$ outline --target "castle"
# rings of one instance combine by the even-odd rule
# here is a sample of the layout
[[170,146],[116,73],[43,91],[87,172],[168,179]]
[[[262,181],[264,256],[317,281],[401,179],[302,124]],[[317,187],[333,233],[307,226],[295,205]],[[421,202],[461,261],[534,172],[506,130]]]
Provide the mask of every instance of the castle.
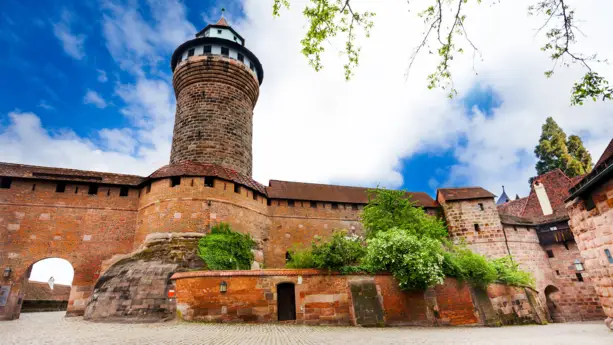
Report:
[[[163,233],[207,233],[213,224],[224,221],[231,224],[235,230],[250,234],[258,244],[255,267],[284,268],[288,250],[295,244],[309,244],[315,236],[329,237],[335,229],[346,229],[352,233],[364,234],[358,215],[369,200],[365,188],[271,180],[266,186],[252,179],[252,119],[264,73],[261,63],[245,46],[245,40],[223,19],[208,26],[177,48],[170,60],[177,103],[170,163],[147,177],[5,163],[0,163],[0,266],[3,271],[0,283],[7,297],[0,304],[0,319],[18,319],[25,287],[33,263],[51,257],[65,258],[73,265],[75,272],[67,315],[83,315],[95,285],[105,268],[102,263],[118,254],[127,254],[139,247],[149,235]],[[529,197],[512,201],[505,196],[497,206],[494,194],[479,187],[438,189],[436,199],[423,192],[410,192],[413,201],[432,215],[442,215],[446,220],[451,238],[464,240],[473,250],[493,258],[511,255],[516,262],[536,276],[538,294],[554,321],[578,321],[604,318],[603,308],[592,283],[593,275],[575,241],[565,204],[570,196],[568,190],[576,184],[559,170],[535,178]]]

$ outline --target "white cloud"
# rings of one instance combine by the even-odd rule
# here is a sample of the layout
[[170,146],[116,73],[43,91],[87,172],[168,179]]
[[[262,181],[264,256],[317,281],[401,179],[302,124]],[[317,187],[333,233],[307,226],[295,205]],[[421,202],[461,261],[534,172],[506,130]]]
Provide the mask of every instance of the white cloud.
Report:
[[95,106],[100,109],[106,108],[108,104],[107,103],[96,91],[91,90],[87,90],[87,91],[83,99],[83,103],[86,104],[90,104]]
[[[543,72],[551,66],[546,54],[539,51],[541,40],[532,36],[540,21],[526,16],[527,0],[500,3],[492,7],[484,5],[468,13],[467,25],[471,38],[481,49],[485,61],[476,65],[479,76],[472,71],[472,53],[454,60],[455,87],[465,94],[476,84],[491,86],[505,103],[489,117],[474,110],[470,117],[459,102],[446,100],[444,91],[427,91],[425,78],[437,61],[427,54],[422,54],[407,81],[405,74],[411,52],[421,37],[422,23],[404,2],[363,1],[362,5],[377,12],[376,23],[371,38],[365,41],[359,66],[352,81],[345,83],[339,53],[343,41],[333,39],[324,58],[325,68],[321,73],[314,72],[300,53],[300,41],[306,29],[299,2],[280,18],[272,19],[269,6],[262,6],[261,0],[246,0],[244,6],[245,20],[231,23],[246,39],[246,46],[258,56],[264,67],[265,75],[254,117],[254,177],[265,184],[269,178],[368,185],[400,186],[403,181],[399,171],[402,159],[417,153],[451,150],[459,162],[450,169],[451,176],[446,182],[442,174],[432,171],[431,185],[481,185],[498,194],[503,183],[509,194],[525,195],[528,189],[527,180],[534,172],[533,149],[538,140],[541,124],[550,115],[569,133],[580,133],[596,160],[611,137],[613,103],[591,103],[575,108],[568,107],[570,86],[581,74],[581,70],[560,68],[552,79],[544,79]],[[9,128],[0,129],[0,145],[11,148],[0,153],[0,160],[77,168],[148,174],[168,162],[175,106],[167,61],[174,48],[198,30],[186,20],[186,10],[182,4],[150,1],[151,11],[128,4],[105,3],[102,24],[106,45],[116,62],[133,76],[134,82],[117,84],[116,94],[126,104],[121,110],[135,128],[101,130],[96,140],[81,138],[71,132],[51,133],[43,128],[34,113],[11,113]],[[581,37],[583,51],[599,51],[603,57],[613,57],[613,49],[603,44],[612,28],[606,14],[613,12],[613,4],[595,4],[578,2],[576,14],[587,37]],[[598,66],[607,77],[613,78],[611,67]]]
[[106,71],[99,69],[97,69],[98,76],[97,79],[100,83],[105,83],[108,81],[108,77],[107,76]]
[[46,100],[42,99],[43,100],[40,100],[37,106],[38,107],[47,110],[55,110],[55,107],[50,104]]
[[54,34],[60,41],[66,54],[67,54],[75,59],[80,60],[85,57],[84,44],[87,36],[83,34],[77,34],[72,31],[71,26],[73,21],[73,16],[68,10],[64,9],[61,14],[61,18],[59,22],[53,23],[53,30]]

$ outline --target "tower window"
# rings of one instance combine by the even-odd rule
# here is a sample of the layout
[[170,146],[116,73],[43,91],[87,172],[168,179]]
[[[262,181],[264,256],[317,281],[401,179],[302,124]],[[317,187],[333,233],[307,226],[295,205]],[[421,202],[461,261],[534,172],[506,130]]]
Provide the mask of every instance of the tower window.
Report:
[[146,194],[150,193],[151,191],[151,183],[148,183],[146,187]]
[[485,210],[484,207],[483,203],[478,203],[478,206],[480,211],[484,211]]
[[88,189],[88,194],[91,195],[97,195],[98,191],[98,185],[96,184],[91,184]]
[[176,177],[171,177],[171,187],[175,187],[181,184],[181,177],[179,176],[174,176]]
[[286,263],[290,261],[291,261],[292,257],[289,251],[286,251],[285,260],[286,258]]
[[548,258],[553,258],[554,256],[553,250],[546,250],[546,251]]
[[559,276],[560,275],[560,271],[558,270],[556,270],[556,274]]
[[576,273],[577,281],[579,282],[583,282],[584,280],[581,273]]
[[218,29],[220,30],[217,30],[218,35],[219,34],[222,34],[222,30]]
[[310,202],[310,207],[313,208],[317,208],[317,202],[313,201]]
[[206,176],[204,179],[204,183],[206,187],[214,188],[214,177],[210,176]]
[[204,46],[203,47],[203,54],[211,54],[212,48],[212,46],[210,45],[206,45]]
[[120,190],[120,197],[127,197],[129,193],[129,188],[127,187],[121,187]]
[[221,55],[228,56],[229,56],[229,48],[225,47],[221,47]]
[[271,206],[272,204],[272,203],[271,199],[267,199],[267,206]]
[[11,186],[12,182],[12,178],[10,177],[3,177],[1,178],[0,179],[0,188],[3,189],[9,189]]
[[249,66],[250,64],[250,69],[253,71],[255,71],[255,67],[253,63],[251,61],[250,63]]
[[252,194],[253,198],[253,200],[257,200],[257,193],[253,192]]
[[352,210],[358,210],[358,205],[356,204],[352,204]]
[[241,189],[240,185],[236,184],[234,184],[234,192],[236,193],[240,193],[240,189]]
[[606,255],[609,262],[609,263],[613,264],[613,256],[610,250],[608,249],[604,249],[605,255]]
[[242,62],[244,62],[244,56],[240,53],[237,54],[237,59]]
[[587,211],[589,211],[595,208],[595,204],[591,194],[589,194],[584,197],[583,198],[584,204]]
[[195,48],[191,48],[193,49],[189,49],[188,52],[188,57],[194,56],[195,52]]
[[288,200],[287,202],[289,207],[294,207],[295,203],[294,200]]
[[56,193],[64,193],[66,188],[66,183],[61,182],[56,184]]
[[480,230],[480,225],[475,223],[474,226],[475,231],[479,232]]
[[334,209],[338,209],[338,203],[331,203],[331,208]]

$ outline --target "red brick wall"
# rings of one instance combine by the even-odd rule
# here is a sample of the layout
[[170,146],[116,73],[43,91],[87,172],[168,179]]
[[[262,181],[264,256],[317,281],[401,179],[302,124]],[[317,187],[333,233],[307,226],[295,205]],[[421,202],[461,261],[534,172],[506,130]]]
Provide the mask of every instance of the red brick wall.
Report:
[[605,254],[605,248],[613,254],[613,178],[598,186],[591,194],[596,207],[588,212],[585,208],[584,202],[579,198],[568,202],[566,206],[570,216],[570,225],[585,265],[586,270],[589,270],[589,278],[593,283],[605,313],[608,317],[613,318],[613,263],[609,262]]
[[10,279],[0,278],[0,285],[12,285],[11,294],[8,307],[0,307],[0,318],[17,318],[19,309],[16,305],[22,290],[22,284],[27,277],[27,271],[33,264],[42,259],[56,257],[68,260],[73,266],[75,272],[68,310],[68,314],[82,314],[86,301],[99,274],[101,262],[118,253],[127,253],[132,249],[137,210],[138,190],[130,189],[128,197],[119,197],[119,187],[100,187],[97,195],[88,195],[88,184],[68,184],[64,193],[56,193],[56,183],[49,181],[39,181],[14,179],[10,189],[0,189],[0,261],[3,267],[10,267],[13,271]]
[[439,313],[439,317],[444,324],[457,325],[466,325],[479,323],[478,313],[473,302],[468,284],[462,284],[452,279],[447,278],[445,284],[434,287]]

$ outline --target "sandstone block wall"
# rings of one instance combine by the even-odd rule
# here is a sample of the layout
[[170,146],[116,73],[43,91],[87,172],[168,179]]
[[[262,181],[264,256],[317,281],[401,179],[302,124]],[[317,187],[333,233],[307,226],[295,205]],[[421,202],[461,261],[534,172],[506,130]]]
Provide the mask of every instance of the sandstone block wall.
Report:
[[604,311],[608,317],[613,318],[613,264],[609,260],[605,252],[606,249],[613,254],[613,179],[610,179],[592,191],[591,195],[596,207],[590,211],[586,210],[584,202],[578,198],[567,203],[567,207],[570,217],[570,225],[586,268],[590,272],[589,278],[593,283]]
[[[277,293],[276,288],[279,283],[293,283],[295,287],[296,323],[301,324],[334,325],[360,325],[365,319],[368,325],[372,325],[368,319],[377,320],[376,312],[380,307],[383,311],[383,325],[460,325],[483,324],[478,312],[481,307],[472,297],[471,288],[452,279],[447,279],[444,284],[424,292],[407,292],[399,290],[392,276],[386,275],[369,276],[355,275],[340,275],[314,270],[270,270],[268,271],[231,271],[178,273],[173,276],[177,290],[177,309],[182,319],[216,322],[277,322]],[[364,308],[361,304],[367,301],[363,298],[368,294],[355,286],[362,286],[369,289],[368,284],[374,284],[380,305],[376,308],[370,307]],[[518,289],[509,288],[505,290],[509,296],[499,292],[495,297],[520,300]],[[537,323],[539,319],[528,304],[525,313],[521,314]],[[227,283],[227,292],[223,293],[218,289],[222,281]],[[485,302],[491,306],[492,302],[488,298]],[[501,287],[494,291],[503,291]],[[497,307],[497,311],[503,307]]]
[[63,193],[56,193],[56,183],[49,181],[24,180],[14,179],[10,189],[0,189],[0,261],[3,267],[10,267],[12,271],[11,277],[7,279],[0,277],[0,285],[12,286],[7,306],[0,308],[0,319],[9,319],[18,318],[20,309],[19,302],[23,300],[23,285],[27,280],[32,264],[46,258],[63,258],[71,263],[75,272],[68,308],[68,315],[82,315],[87,299],[100,272],[100,263],[118,253],[128,253],[132,248],[137,211],[138,193],[137,189],[130,189],[127,197],[119,197],[119,187],[100,186],[97,195],[88,195],[88,183],[68,183]]
[[173,163],[186,160],[222,165],[250,177],[252,170],[252,127],[253,110],[259,94],[259,85],[253,74],[240,62],[219,56],[195,56],[179,65],[174,72],[173,83],[177,100],[174,130],[170,162]]

